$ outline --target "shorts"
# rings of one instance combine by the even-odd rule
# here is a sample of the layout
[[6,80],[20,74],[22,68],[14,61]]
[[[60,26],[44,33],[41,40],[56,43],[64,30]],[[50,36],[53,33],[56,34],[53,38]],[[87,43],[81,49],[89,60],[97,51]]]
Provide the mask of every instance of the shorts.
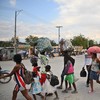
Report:
[[90,79],[97,80],[99,79],[99,74],[98,74],[94,71],[90,71]]
[[66,81],[68,81],[71,85],[74,81],[74,74],[68,74],[70,75],[66,75],[65,80]]
[[14,90],[18,92],[18,91],[22,91],[26,89],[25,87],[19,87],[16,83]]

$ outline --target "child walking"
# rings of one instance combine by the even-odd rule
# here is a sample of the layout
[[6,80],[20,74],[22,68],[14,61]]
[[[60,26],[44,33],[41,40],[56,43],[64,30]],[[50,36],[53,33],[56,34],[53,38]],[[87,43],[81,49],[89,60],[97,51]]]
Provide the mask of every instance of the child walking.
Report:
[[14,75],[14,79],[16,83],[15,87],[13,91],[12,100],[16,100],[17,98],[18,92],[20,91],[24,97],[28,100],[32,100],[32,99],[28,93],[27,89],[26,88],[26,84],[23,77],[25,72],[24,65],[22,63],[22,58],[20,54],[15,54],[13,58],[14,62],[16,63],[14,67],[10,73],[6,75],[0,77],[0,79],[6,77],[8,77]]
[[[51,66],[50,65],[46,65],[45,68],[45,69],[47,76],[47,81],[49,81],[48,87],[50,91],[50,88],[54,93],[56,96],[54,99],[55,100],[59,100],[58,94],[56,88],[55,87],[50,85],[51,77],[51,76],[53,73],[51,71]],[[48,92],[48,94],[49,94],[49,93]]]
[[40,75],[39,71],[40,67],[38,66],[37,62],[36,62],[32,64],[33,68],[32,67],[33,74],[33,78],[32,83],[30,89],[30,91],[33,96],[34,100],[38,100],[36,99],[36,95],[37,95],[41,96],[42,100],[45,100],[45,96],[43,96],[41,92],[43,91],[40,81]]
[[33,72],[33,78],[30,89],[30,92],[33,96],[34,100],[38,100],[36,99],[36,95],[37,95],[41,96],[42,100],[45,100],[45,96],[43,96],[41,92],[42,92],[43,89],[42,88],[41,84],[39,80],[39,75],[38,77],[37,73]]
[[64,74],[65,73],[66,74],[65,81],[66,89],[61,92],[66,93],[68,93],[68,82],[73,85],[74,91],[71,92],[74,93],[78,93],[77,90],[75,82],[74,69],[72,64],[70,60],[69,60],[65,66]]
[[32,64],[33,69],[32,70],[32,71],[38,74],[36,75],[39,76],[39,80],[42,86],[45,82],[46,78],[46,73],[41,73],[40,71],[41,67],[39,67],[37,63],[36,63]]

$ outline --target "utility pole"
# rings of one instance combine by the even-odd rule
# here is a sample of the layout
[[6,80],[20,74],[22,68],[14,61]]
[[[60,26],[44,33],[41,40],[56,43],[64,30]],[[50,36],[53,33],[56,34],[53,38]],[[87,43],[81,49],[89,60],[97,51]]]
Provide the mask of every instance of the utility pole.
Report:
[[59,46],[60,39],[60,28],[62,28],[62,26],[56,26],[57,29],[58,27],[58,51],[60,56],[60,49],[59,51],[60,45]]
[[58,44],[59,46],[60,36],[60,28],[62,28],[62,26],[56,26],[57,29],[58,27]]
[[17,53],[17,47],[16,34],[16,27],[17,19],[17,15],[23,10],[17,10],[19,11],[15,11],[15,21],[14,34],[14,51],[16,55]]

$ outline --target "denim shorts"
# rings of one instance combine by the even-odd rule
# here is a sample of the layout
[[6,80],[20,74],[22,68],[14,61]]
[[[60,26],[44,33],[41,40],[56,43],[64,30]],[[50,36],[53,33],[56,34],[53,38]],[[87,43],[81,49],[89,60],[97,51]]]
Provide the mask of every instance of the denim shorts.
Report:
[[97,80],[99,79],[99,74],[94,71],[90,71],[90,79]]

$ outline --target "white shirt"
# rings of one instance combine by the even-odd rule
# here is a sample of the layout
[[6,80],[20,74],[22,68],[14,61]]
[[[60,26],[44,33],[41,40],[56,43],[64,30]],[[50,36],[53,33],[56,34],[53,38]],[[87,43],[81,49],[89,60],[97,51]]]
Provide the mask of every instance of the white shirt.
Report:
[[86,53],[85,56],[85,65],[91,65],[92,61],[92,60],[91,56]]

